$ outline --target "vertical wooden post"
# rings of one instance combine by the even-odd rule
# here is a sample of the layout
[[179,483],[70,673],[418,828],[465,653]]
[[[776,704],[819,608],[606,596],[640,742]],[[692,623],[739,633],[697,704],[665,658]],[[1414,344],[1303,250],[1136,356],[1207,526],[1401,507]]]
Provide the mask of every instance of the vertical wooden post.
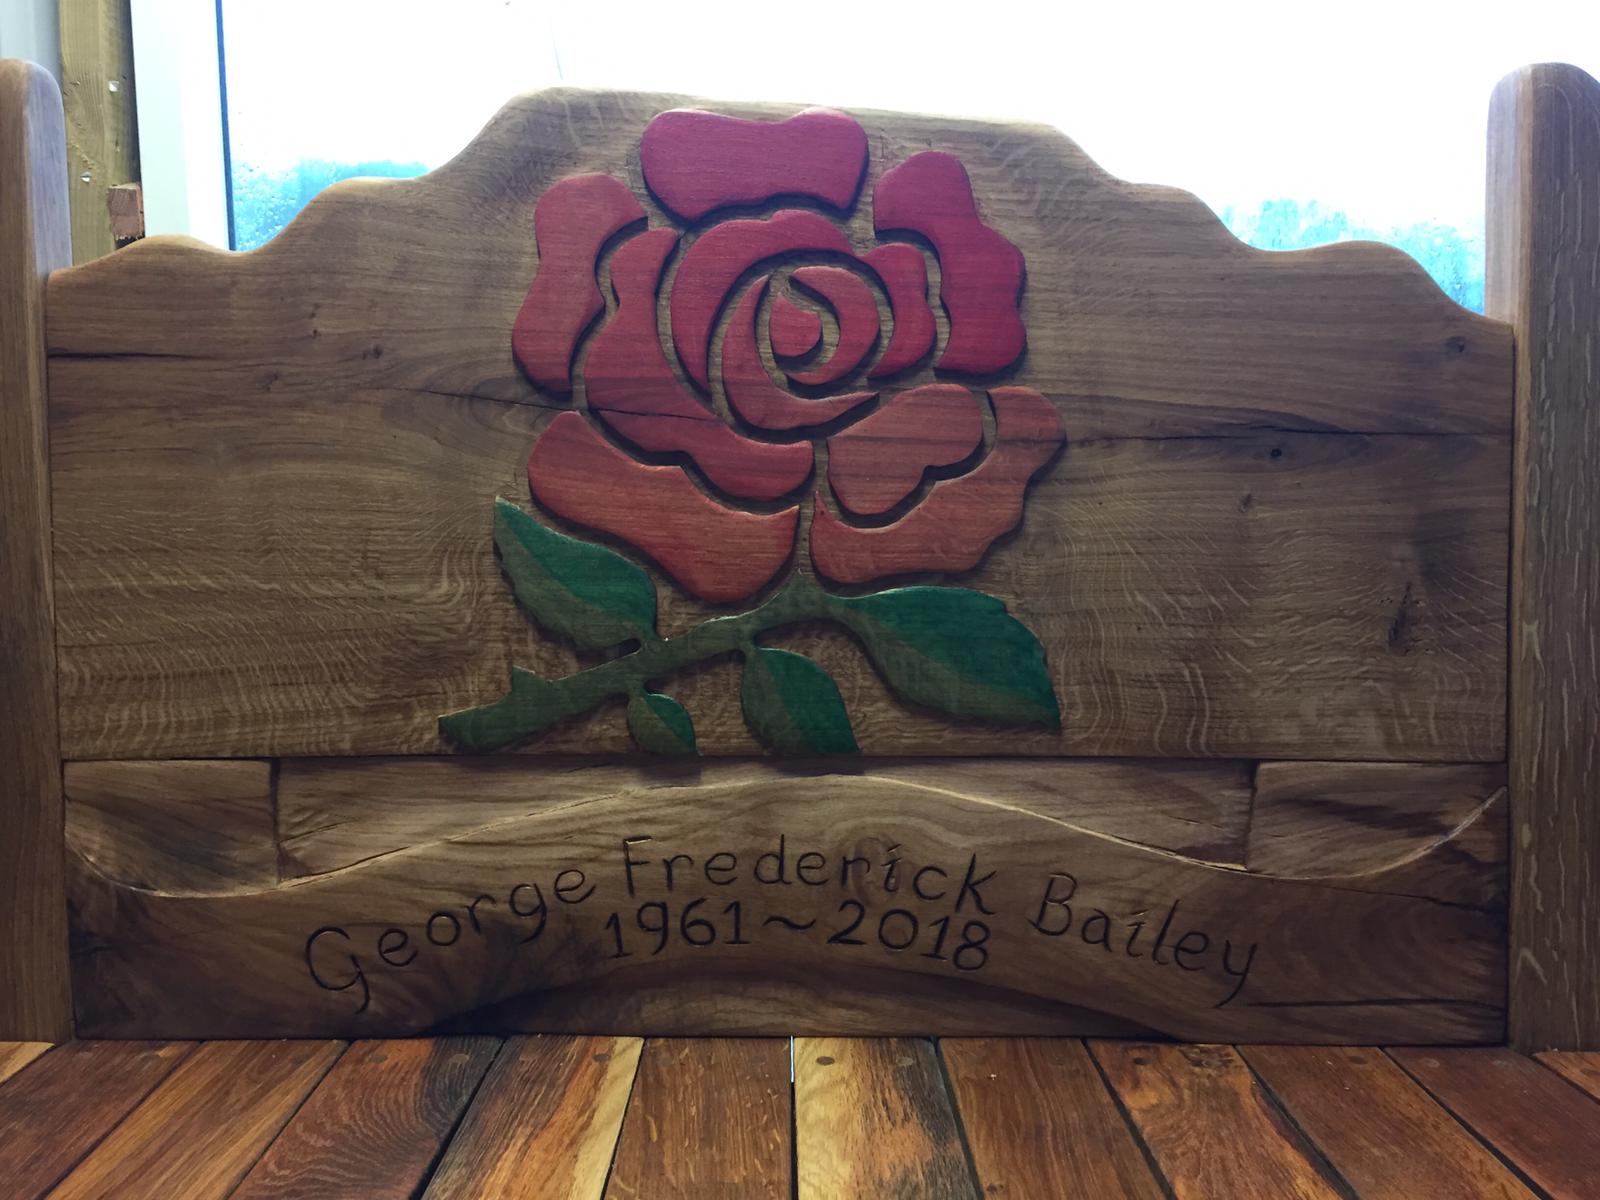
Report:
[[109,203],[114,189],[138,181],[139,175],[130,0],[59,0],[62,73],[61,82],[68,129],[69,192],[71,204],[71,236],[75,262],[85,262],[111,253],[117,244]]
[[70,264],[64,125],[60,95],[52,76],[40,66],[0,60],[0,715],[0,1040],[63,1040],[71,1035],[63,865],[64,851],[50,546],[44,287],[48,271]]
[[1522,69],[1499,84],[1490,107],[1487,309],[1515,327],[1517,357],[1509,753],[1512,803],[1513,888],[1511,921],[1510,1036],[1520,1049],[1600,1048],[1600,83],[1573,66],[1542,65]]

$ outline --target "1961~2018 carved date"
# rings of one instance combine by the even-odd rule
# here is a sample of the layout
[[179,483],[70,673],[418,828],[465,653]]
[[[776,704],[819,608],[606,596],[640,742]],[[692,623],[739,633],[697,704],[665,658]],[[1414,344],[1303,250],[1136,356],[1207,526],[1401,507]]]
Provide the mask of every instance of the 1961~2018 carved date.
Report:
[[[762,852],[662,853],[652,837],[620,838],[614,858],[584,867],[568,865],[491,892],[464,889],[462,903],[397,921],[371,936],[372,921],[321,924],[304,941],[304,962],[311,983],[325,991],[350,993],[357,1016],[371,1007],[375,983],[387,972],[448,971],[466,948],[489,954],[520,954],[540,945],[579,957],[578,970],[675,952],[736,948],[735,953],[786,953],[802,938],[829,954],[912,956],[929,961],[925,969],[977,974],[992,968],[1005,931],[1066,953],[1115,956],[1125,966],[1138,962],[1216,981],[1215,1007],[1233,1003],[1246,984],[1258,947],[1189,923],[1178,897],[1117,912],[1096,905],[1094,884],[1062,868],[1027,881],[1020,893],[1005,868],[981,862],[977,853],[950,863],[914,861],[891,841],[868,853],[800,848],[782,833]],[[574,925],[558,939],[546,940],[553,918]],[[1084,970],[1105,959],[1081,959]]]

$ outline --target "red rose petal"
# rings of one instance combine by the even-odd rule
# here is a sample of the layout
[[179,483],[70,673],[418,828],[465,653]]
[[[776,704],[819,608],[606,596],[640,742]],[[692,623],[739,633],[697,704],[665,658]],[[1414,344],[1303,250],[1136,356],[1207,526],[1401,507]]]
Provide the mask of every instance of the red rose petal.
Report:
[[1022,517],[1024,493],[1032,476],[1049,461],[1066,438],[1058,412],[1042,394],[1027,388],[1001,388],[990,391],[996,415],[996,438],[989,455],[969,474],[934,485],[926,500],[900,520],[881,529],[851,526],[829,512],[818,494],[811,531],[811,554],[818,571],[828,578],[844,584],[859,584],[887,577],[924,572],[960,573],[975,568],[994,541],[1018,525]]
[[769,318],[768,337],[775,355],[787,358],[800,358],[814,350],[821,340],[823,329],[820,317],[815,313],[797,306],[787,296],[779,296],[775,299]]
[[770,377],[760,356],[756,341],[755,328],[759,305],[770,277],[764,277],[747,290],[731,317],[724,339],[722,353],[722,373],[724,390],[731,408],[750,424],[765,430],[786,431],[827,422],[872,399],[876,393],[857,393],[814,399],[798,397],[782,389]]
[[535,237],[539,258],[538,269],[513,326],[512,345],[515,361],[536,385],[551,392],[564,393],[571,391],[570,369],[582,334],[605,307],[595,276],[599,254],[608,240],[630,225],[645,219],[645,211],[624,183],[607,175],[589,174],[567,178],[553,185],[539,200],[534,215]]
[[766,258],[797,251],[853,253],[842,231],[816,213],[787,209],[767,219],[738,219],[714,226],[692,244],[677,269],[672,285],[670,312],[674,346],[687,375],[703,389],[708,386],[710,340],[716,317],[731,289],[743,273]]
[[924,235],[934,246],[941,268],[940,298],[950,318],[950,336],[938,365],[941,369],[980,374],[998,371],[1012,364],[1025,348],[1025,331],[1017,307],[1024,269],[1024,257],[1015,245],[981,221],[966,170],[955,157],[941,152],[924,152],[885,173],[874,195],[874,224],[879,234],[904,229]]
[[895,374],[918,362],[933,348],[936,336],[935,318],[927,300],[927,268],[921,252],[915,247],[905,243],[891,243],[878,247],[864,256],[864,260],[885,284],[893,319],[893,328],[888,347],[869,373],[870,378],[879,378]]
[[851,207],[863,176],[868,150],[866,133],[853,118],[836,111],[815,108],[780,121],[748,120],[693,110],[673,110],[658,115],[646,127],[639,149],[646,184],[668,210],[692,222],[725,205],[757,203],[781,195],[803,195],[842,210]]
[[729,603],[746,599],[772,580],[790,559],[799,513],[798,505],[773,514],[755,514],[728,508],[709,498],[679,467],[642,465],[611,445],[577,412],[563,412],[554,418],[536,441],[527,460],[531,494],[542,506],[570,522],[617,537],[648,555],[688,593],[712,603]]
[[955,465],[972,454],[982,441],[982,420],[977,401],[965,387],[953,384],[931,384],[898,393],[876,412],[829,439],[828,479],[835,496],[843,507],[859,515],[877,516],[889,511],[917,489],[927,468]]
[[819,386],[835,382],[857,368],[877,341],[880,327],[877,303],[872,291],[864,281],[846,268],[834,266],[809,266],[796,269],[791,276],[793,281],[823,299],[833,311],[839,322],[839,341],[827,361],[809,370],[788,373],[795,382],[804,385]]
[[622,245],[612,257],[611,281],[619,306],[594,339],[585,358],[583,375],[590,410],[623,437],[646,451],[686,453],[713,486],[734,497],[773,501],[801,486],[812,469],[812,450],[807,442],[780,445],[744,438],[680,385],[661,347],[657,328],[657,291],[664,264],[678,238],[675,231],[663,228],[648,231]]

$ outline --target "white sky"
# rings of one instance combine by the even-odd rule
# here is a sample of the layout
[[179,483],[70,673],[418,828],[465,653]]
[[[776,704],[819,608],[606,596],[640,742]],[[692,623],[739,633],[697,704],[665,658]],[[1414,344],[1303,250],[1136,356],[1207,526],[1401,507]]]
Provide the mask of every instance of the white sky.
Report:
[[1271,2],[1078,4],[985,0],[908,4],[850,0],[723,0],[705,4],[600,0],[226,0],[225,22],[234,160],[274,169],[303,158],[444,161],[462,146],[510,94],[554,84],[678,91],[725,99],[764,99],[1036,120],[1058,126],[1118,176],[1187,187],[1217,206],[1281,197],[1317,200],[1376,226],[1437,219],[1472,231],[1482,226],[1485,117],[1490,90],[1501,76],[1526,62],[1563,60],[1600,75],[1600,1],[1522,0],[1513,3]]

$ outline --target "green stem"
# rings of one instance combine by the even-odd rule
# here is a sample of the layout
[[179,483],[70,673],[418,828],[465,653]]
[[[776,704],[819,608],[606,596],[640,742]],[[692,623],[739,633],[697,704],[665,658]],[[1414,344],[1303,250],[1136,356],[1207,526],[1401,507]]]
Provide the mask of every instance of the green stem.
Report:
[[554,681],[513,666],[510,691],[498,701],[441,716],[440,730],[465,749],[482,752],[497,749],[540,732],[562,720],[583,714],[610,697],[627,696],[646,682],[717,655],[743,650],[759,633],[803,621],[837,616],[831,597],[809,578],[798,575],[765,602],[749,612],[709,620],[676,637],[648,642],[629,654]]

